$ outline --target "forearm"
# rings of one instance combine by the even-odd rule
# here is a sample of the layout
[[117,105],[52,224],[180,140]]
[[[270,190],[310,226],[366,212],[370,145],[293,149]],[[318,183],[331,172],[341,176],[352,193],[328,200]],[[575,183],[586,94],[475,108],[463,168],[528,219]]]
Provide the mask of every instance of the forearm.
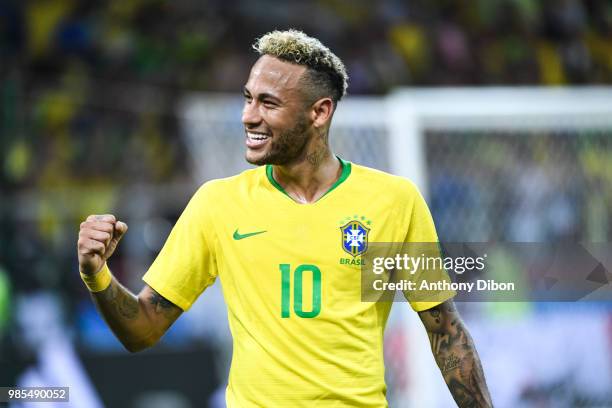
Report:
[[112,255],[120,240],[127,230],[127,224],[116,220],[113,215],[106,215],[91,215],[80,225],[79,238],[77,242],[77,250],[81,277],[91,294],[92,298],[100,313],[116,336],[128,350],[133,352],[141,350],[155,344],[183,311],[162,296],[146,284],[138,296],[133,294],[116,280],[105,265],[108,258]]
[[451,394],[459,407],[492,407],[492,402],[489,394],[480,360],[472,339],[460,318],[456,318],[446,332],[428,332],[433,354]]
[[113,277],[109,286],[104,290],[99,292],[91,293],[92,298],[98,310],[116,336],[127,349],[132,352],[138,351],[148,347],[155,343],[158,338],[148,317],[145,310],[138,297],[123,286]]

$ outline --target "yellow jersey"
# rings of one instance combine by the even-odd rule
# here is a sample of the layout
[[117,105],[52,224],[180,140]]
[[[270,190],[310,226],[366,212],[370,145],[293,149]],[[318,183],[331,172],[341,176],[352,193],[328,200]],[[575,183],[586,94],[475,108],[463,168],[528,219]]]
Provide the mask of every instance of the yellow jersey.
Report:
[[[143,279],[152,288],[183,310],[188,310],[199,295],[219,277],[228,310],[229,323],[233,339],[233,354],[226,397],[228,407],[386,407],[383,352],[383,333],[391,306],[391,302],[361,302],[360,257],[367,249],[368,242],[437,242],[435,227],[424,200],[413,183],[403,178],[341,160],[342,176],[323,197],[311,204],[299,204],[289,197],[273,177],[272,166],[262,166],[228,178],[207,182],[194,195],[176,224],[163,248]],[[425,310],[442,302],[410,303],[416,311]]]

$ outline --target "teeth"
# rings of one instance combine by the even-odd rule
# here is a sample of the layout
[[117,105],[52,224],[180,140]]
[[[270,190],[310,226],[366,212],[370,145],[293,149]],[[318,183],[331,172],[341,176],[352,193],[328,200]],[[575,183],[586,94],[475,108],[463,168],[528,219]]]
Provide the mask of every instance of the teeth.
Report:
[[250,139],[257,140],[264,140],[268,138],[269,137],[268,135],[260,134],[253,133],[247,132],[247,134]]

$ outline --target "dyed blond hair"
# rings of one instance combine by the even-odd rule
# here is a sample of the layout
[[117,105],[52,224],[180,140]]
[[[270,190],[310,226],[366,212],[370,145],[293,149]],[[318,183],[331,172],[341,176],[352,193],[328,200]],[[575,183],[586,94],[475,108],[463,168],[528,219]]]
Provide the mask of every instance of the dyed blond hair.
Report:
[[269,55],[285,61],[308,67],[306,79],[313,97],[317,98],[325,96],[329,96],[336,103],[345,95],[348,84],[348,76],[344,64],[339,58],[317,39],[309,36],[298,30],[291,29],[284,31],[272,31],[257,39],[252,47],[261,55]]

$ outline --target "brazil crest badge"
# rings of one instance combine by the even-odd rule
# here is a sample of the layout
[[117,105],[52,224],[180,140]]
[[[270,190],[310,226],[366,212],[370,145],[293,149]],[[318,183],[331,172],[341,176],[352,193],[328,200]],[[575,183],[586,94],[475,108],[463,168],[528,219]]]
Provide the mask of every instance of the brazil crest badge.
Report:
[[352,220],[340,227],[342,242],[342,247],[344,251],[355,257],[362,254],[367,250],[369,229],[360,222],[356,220]]

